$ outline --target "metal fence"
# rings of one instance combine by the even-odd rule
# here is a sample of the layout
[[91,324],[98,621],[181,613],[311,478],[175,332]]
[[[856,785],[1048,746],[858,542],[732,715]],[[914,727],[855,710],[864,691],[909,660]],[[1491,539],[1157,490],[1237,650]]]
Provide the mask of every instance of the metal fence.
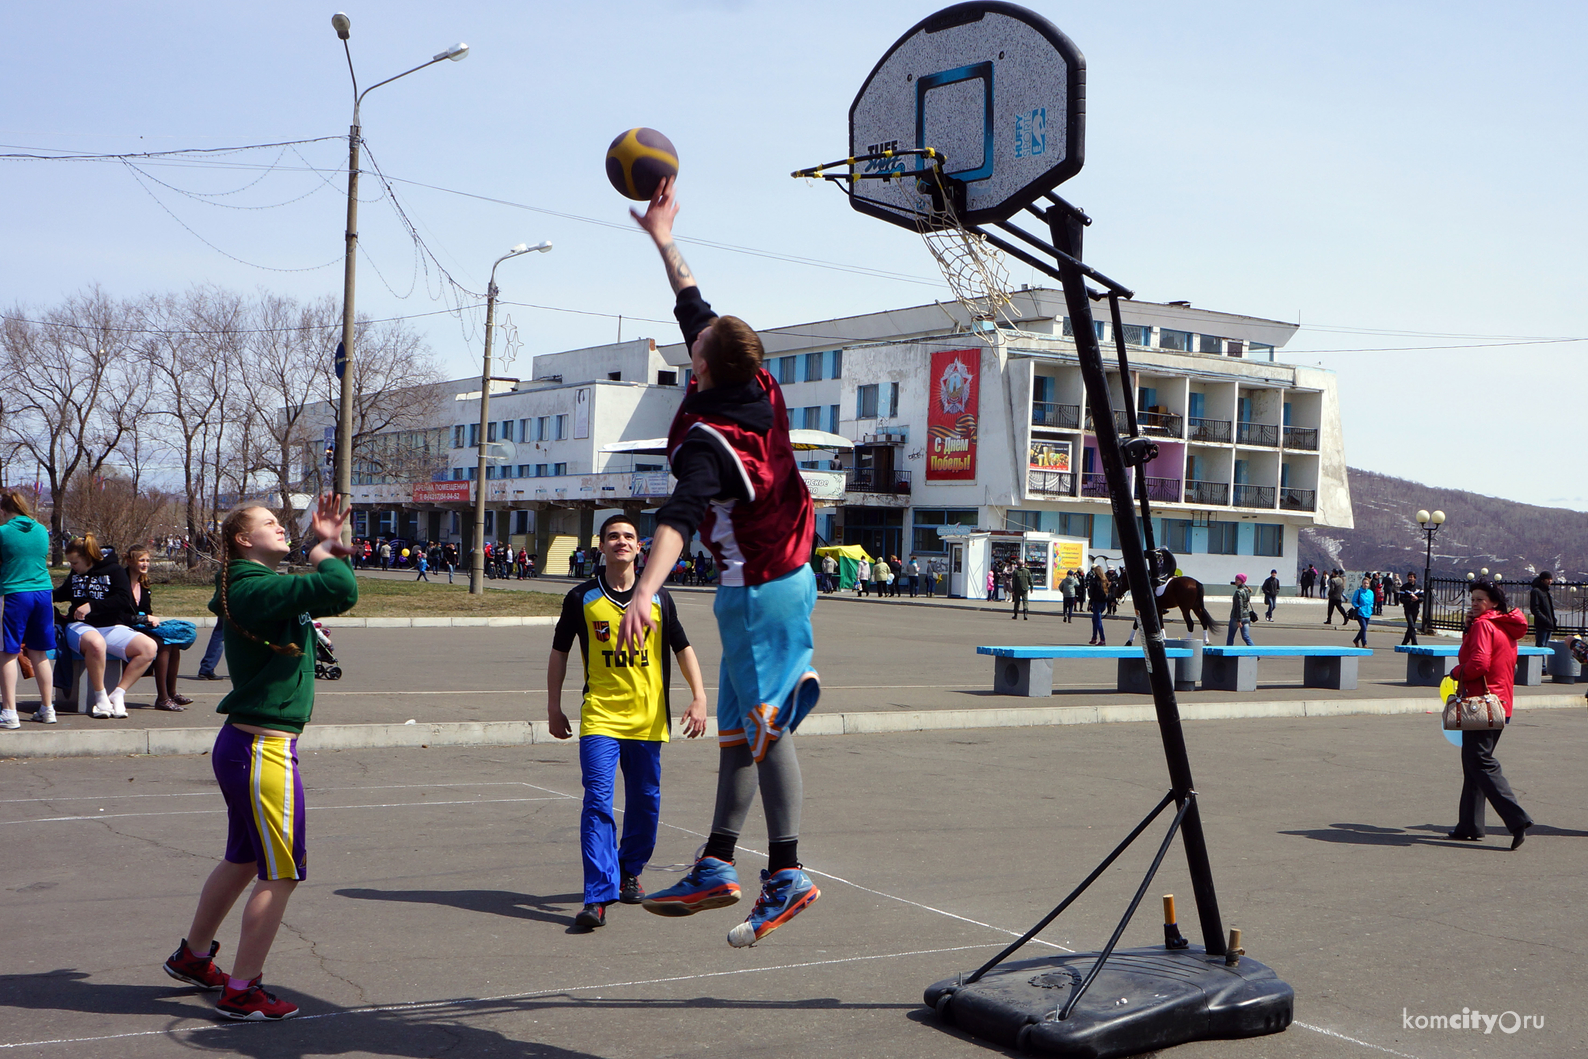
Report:
[[[1436,575],[1430,578],[1425,594],[1425,605],[1430,608],[1431,622],[1435,628],[1458,631],[1464,627],[1470,602],[1468,591],[1471,582],[1464,578],[1441,577]],[[1588,635],[1588,583],[1557,581],[1550,586],[1557,622],[1556,635]],[[1497,582],[1505,592],[1511,605],[1528,614],[1532,582],[1528,580],[1502,580]]]

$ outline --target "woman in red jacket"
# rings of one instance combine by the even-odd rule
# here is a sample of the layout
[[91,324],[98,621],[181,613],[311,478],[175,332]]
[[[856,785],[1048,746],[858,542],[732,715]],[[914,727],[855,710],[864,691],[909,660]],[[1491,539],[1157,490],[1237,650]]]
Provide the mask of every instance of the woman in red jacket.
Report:
[[[1517,645],[1527,631],[1527,618],[1510,606],[1503,589],[1490,580],[1478,580],[1471,586],[1469,620],[1452,677],[1459,682],[1461,696],[1476,696],[1491,692],[1501,700],[1509,723],[1512,714]],[[1520,847],[1533,820],[1517,801],[1493,753],[1503,730],[1463,731],[1461,757],[1464,780],[1460,800],[1458,825],[1449,838],[1475,841],[1485,837],[1484,801],[1491,803],[1513,836],[1511,850]]]

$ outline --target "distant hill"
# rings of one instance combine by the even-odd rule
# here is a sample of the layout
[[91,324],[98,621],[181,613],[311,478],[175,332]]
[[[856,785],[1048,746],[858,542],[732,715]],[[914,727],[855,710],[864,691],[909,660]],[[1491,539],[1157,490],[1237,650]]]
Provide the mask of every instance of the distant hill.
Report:
[[1321,569],[1418,571],[1420,577],[1424,565],[1425,537],[1414,517],[1419,509],[1444,510],[1447,521],[1434,539],[1433,568],[1435,575],[1460,576],[1487,567],[1509,579],[1530,578],[1543,569],[1553,570],[1559,579],[1588,581],[1588,513],[1529,505],[1461,490],[1443,489],[1363,470],[1347,468],[1356,528],[1349,531],[1321,526],[1301,530],[1298,570],[1313,562]]

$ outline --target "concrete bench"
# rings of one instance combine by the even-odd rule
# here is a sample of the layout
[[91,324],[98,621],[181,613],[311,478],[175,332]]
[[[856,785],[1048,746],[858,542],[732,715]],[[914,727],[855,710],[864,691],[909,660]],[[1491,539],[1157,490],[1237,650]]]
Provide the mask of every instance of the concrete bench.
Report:
[[[1041,646],[978,646],[977,653],[995,657],[993,686],[995,693],[1031,697],[1049,697],[1052,693],[1053,663],[1054,659],[1095,659],[1112,658],[1118,660],[1116,691],[1147,694],[1151,691],[1142,649],[1137,647],[1094,647],[1075,645],[1045,645]],[[1190,658],[1193,652],[1183,648],[1167,648],[1165,654],[1170,660]]]
[[1257,662],[1262,658],[1300,657],[1303,661],[1303,686],[1347,691],[1356,689],[1358,677],[1358,658],[1372,656],[1372,650],[1363,648],[1328,646],[1209,646],[1203,648],[1202,689],[1240,692],[1255,691],[1257,684]]
[[[1437,687],[1455,666],[1460,647],[1458,643],[1425,645],[1398,645],[1394,650],[1407,656],[1407,685]],[[1553,657],[1555,653],[1551,648],[1519,645],[1515,676],[1515,684],[1525,686],[1538,686],[1542,684],[1544,660]]]

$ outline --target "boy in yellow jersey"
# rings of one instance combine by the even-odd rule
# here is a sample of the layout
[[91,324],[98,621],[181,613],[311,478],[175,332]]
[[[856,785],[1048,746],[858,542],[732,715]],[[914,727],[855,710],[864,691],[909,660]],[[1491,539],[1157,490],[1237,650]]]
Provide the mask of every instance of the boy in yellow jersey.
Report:
[[[651,607],[652,626],[638,651],[619,643],[618,629],[636,587],[635,563],[640,549],[637,529],[626,515],[613,515],[603,523],[599,537],[605,568],[567,594],[554,636],[548,667],[548,717],[551,734],[562,740],[573,735],[560,704],[570,649],[577,638],[586,668],[580,726],[580,758],[584,795],[581,824],[585,903],[575,922],[586,929],[605,925],[605,907],[615,900],[638,905],[645,896],[639,878],[655,847],[660,805],[660,747],[669,737],[670,654],[675,653],[693,696],[680,725],[687,738],[699,737],[706,728],[706,698],[699,664],[666,590],[639,604]],[[613,816],[615,771],[621,765],[625,786],[625,816],[621,843],[617,842]]]

